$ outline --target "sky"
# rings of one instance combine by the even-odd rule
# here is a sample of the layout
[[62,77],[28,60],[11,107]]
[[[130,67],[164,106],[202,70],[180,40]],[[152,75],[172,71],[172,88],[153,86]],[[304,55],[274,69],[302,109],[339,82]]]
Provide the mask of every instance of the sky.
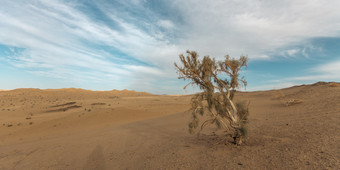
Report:
[[320,81],[340,81],[340,0],[191,0],[56,0],[0,0],[0,89],[31,88],[79,88],[97,90],[127,89],[150,92],[156,94],[187,94],[200,90],[192,86],[185,90],[183,88],[188,82],[179,79],[173,64],[180,61],[178,55],[190,50],[196,51],[202,57],[208,55],[221,61],[227,54],[236,58],[244,54],[249,57],[248,68],[241,71],[248,82],[247,91],[275,89],[296,85],[314,83]]

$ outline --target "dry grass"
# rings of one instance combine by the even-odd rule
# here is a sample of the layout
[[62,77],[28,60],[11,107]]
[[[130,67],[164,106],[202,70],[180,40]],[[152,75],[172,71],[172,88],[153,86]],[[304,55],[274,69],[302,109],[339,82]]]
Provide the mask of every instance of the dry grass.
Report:
[[303,103],[302,100],[296,99],[288,99],[290,100],[286,101],[286,106],[290,106],[298,104]]
[[273,99],[275,100],[279,100],[280,102],[281,103],[286,106],[290,106],[298,104],[303,103],[303,101],[299,99],[289,98],[291,99],[286,99],[287,97],[282,90],[274,90],[272,93]]
[[329,87],[339,87],[340,85],[339,83],[333,82],[331,83],[329,83]]

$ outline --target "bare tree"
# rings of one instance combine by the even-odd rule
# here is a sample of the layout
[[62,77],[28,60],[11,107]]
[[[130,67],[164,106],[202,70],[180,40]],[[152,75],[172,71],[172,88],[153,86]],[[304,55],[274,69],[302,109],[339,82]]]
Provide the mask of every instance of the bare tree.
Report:
[[223,61],[216,62],[214,58],[206,56],[200,61],[198,54],[194,51],[187,51],[187,56],[179,55],[181,62],[183,66],[180,66],[176,63],[174,63],[176,69],[179,76],[178,79],[190,80],[189,84],[184,87],[184,89],[189,85],[197,85],[203,92],[196,94],[191,101],[192,120],[189,124],[189,131],[193,134],[199,125],[199,115],[203,116],[206,112],[211,118],[206,120],[201,124],[201,127],[198,133],[206,126],[213,123],[217,125],[217,127],[225,129],[227,134],[233,137],[235,144],[240,145],[247,134],[248,113],[248,106],[244,102],[234,103],[233,99],[236,89],[248,85],[244,77],[240,78],[240,71],[243,67],[247,67],[247,57],[242,56],[238,59],[231,58],[227,55]]

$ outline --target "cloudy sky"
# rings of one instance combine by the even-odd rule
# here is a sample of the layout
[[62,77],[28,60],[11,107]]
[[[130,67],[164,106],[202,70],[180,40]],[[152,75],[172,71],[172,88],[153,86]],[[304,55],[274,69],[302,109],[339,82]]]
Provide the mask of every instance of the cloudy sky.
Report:
[[29,88],[64,88],[71,87],[97,90],[128,89],[151,92],[157,94],[179,94],[196,92],[194,88],[182,90],[187,83],[178,79],[173,65],[178,59],[178,55],[188,50],[195,50],[202,56],[209,55],[221,60],[227,54],[236,57],[247,55],[250,60],[244,73],[248,82],[247,90],[263,90],[321,81],[340,81],[340,0],[190,0],[79,0],[0,0],[0,89]]

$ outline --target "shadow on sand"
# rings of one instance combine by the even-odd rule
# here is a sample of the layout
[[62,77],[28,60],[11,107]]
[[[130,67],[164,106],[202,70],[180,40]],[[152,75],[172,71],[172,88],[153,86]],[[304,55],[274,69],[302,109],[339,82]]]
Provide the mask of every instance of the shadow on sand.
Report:
[[102,147],[99,144],[92,152],[89,156],[88,159],[85,164],[83,169],[86,170],[105,170],[105,158],[104,156]]

